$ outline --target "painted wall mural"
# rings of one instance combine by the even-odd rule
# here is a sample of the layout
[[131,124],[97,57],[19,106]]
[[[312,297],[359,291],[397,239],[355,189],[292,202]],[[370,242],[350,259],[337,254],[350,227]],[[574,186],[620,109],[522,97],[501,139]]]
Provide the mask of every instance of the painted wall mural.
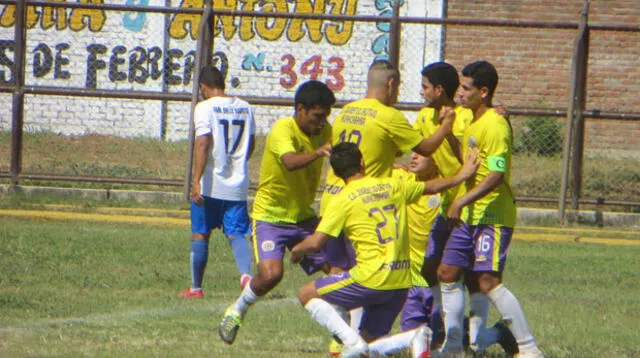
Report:
[[[112,4],[148,7],[202,8],[203,0],[45,0],[40,5],[27,7],[26,84],[59,87],[181,92],[189,92],[195,65],[195,50],[201,15],[96,10],[45,6],[47,2],[65,3]],[[349,100],[361,97],[366,87],[366,70],[372,61],[388,57],[389,25],[386,21],[373,22],[341,21],[325,19],[294,19],[241,16],[215,16],[214,21],[214,45],[212,60],[227,74],[228,92],[234,95],[292,97],[298,85],[309,79],[324,81],[342,99]],[[163,108],[158,101],[139,101],[138,106],[123,106],[121,101],[104,99],[106,109],[103,114],[90,113],[81,109],[86,104],[70,98],[55,97],[47,99],[46,106],[36,100],[27,102],[27,117],[32,116],[34,127],[66,133],[103,132],[110,134],[158,136],[160,117],[170,124],[165,136],[170,139],[184,139],[188,121],[186,104],[173,102]],[[382,18],[391,16],[392,0],[212,0],[213,9],[339,15],[375,15]],[[428,62],[440,59],[440,31],[423,25],[420,30],[403,33],[403,40],[418,49],[420,53],[401,65],[404,77],[409,80]],[[0,85],[13,82],[15,5],[0,5]],[[414,16],[442,14],[442,0],[427,2],[401,2],[401,14]],[[268,118],[258,129],[268,132],[269,124],[285,109],[272,107],[260,109]],[[71,115],[49,110],[52,105],[77,111],[77,115],[91,118],[73,121],[58,119]],[[9,128],[10,109],[0,109],[0,128]],[[401,100],[419,100],[417,87],[401,93]],[[137,116],[134,124],[129,120],[133,107]],[[38,112],[53,118],[38,119]],[[102,122],[108,117],[110,121],[107,127]],[[137,127],[133,132],[126,128]]]

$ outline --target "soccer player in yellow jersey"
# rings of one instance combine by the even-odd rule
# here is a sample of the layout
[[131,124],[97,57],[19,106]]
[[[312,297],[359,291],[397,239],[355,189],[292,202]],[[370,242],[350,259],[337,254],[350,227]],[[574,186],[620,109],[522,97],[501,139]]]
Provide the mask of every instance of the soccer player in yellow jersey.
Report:
[[[425,67],[422,71],[422,79],[421,94],[425,100],[426,107],[420,111],[414,125],[425,137],[433,135],[440,128],[439,113],[443,107],[455,107],[456,117],[452,133],[448,135],[446,140],[437,148],[431,156],[441,174],[446,177],[456,172],[461,167],[460,140],[471,122],[473,115],[472,110],[455,104],[454,98],[459,85],[459,77],[456,69],[450,64],[443,62],[436,62]],[[459,186],[450,189],[443,193],[440,211],[433,224],[429,234],[430,238],[426,252],[422,272],[433,292],[435,310],[441,310],[441,295],[437,277],[437,269],[442,257],[445,245],[451,232],[450,226],[447,222],[447,210],[461,188]],[[465,282],[469,288],[470,306],[469,330],[470,346],[474,351],[481,353],[494,340],[487,337],[478,337],[485,327],[488,318],[489,304],[487,297],[481,292],[473,279],[469,279],[469,275],[465,275]]]
[[[388,61],[376,61],[370,67],[367,79],[367,92],[365,98],[347,104],[336,117],[333,123],[332,143],[349,142],[355,143],[362,153],[365,164],[365,175],[373,177],[390,177],[394,161],[398,154],[412,150],[423,155],[429,155],[437,149],[451,130],[455,118],[453,113],[443,114],[441,126],[426,138],[412,127],[404,115],[398,110],[392,107],[397,101],[399,82],[399,71]],[[328,171],[319,215],[323,216],[332,198],[340,192],[345,184],[331,169]],[[346,256],[340,240],[333,240],[328,246],[327,254],[330,266],[349,269],[353,263],[353,258]]]
[[[406,205],[419,200],[422,195],[441,191],[458,184],[472,175],[478,164],[472,152],[467,162],[453,178],[441,178],[426,182],[411,182],[389,178],[376,178],[365,176],[366,171],[363,157],[356,144],[345,142],[333,147],[330,162],[335,174],[345,181],[346,186],[331,202],[314,233],[292,249],[292,260],[297,263],[308,254],[318,251],[332,238],[336,238],[343,232],[352,243],[356,254],[356,264],[350,270],[320,278],[305,285],[300,290],[299,299],[315,320],[344,342],[342,357],[357,357],[369,351],[367,343],[387,334],[402,306],[411,282],[411,266],[409,258],[409,243],[406,233]],[[364,311],[359,334],[342,319],[339,312],[348,310],[363,306]],[[403,332],[406,344],[402,349],[407,348],[416,331]]]
[[[233,343],[243,317],[250,306],[276,286],[283,277],[283,257],[286,248],[291,248],[315,230],[317,218],[312,207],[322,171],[323,158],[329,154],[331,129],[327,121],[332,106],[335,102],[335,95],[324,83],[317,81],[307,81],[298,88],[295,95],[295,116],[281,119],[274,124],[266,140],[260,174],[260,181],[253,203],[253,238],[254,252],[258,265],[258,272],[245,287],[236,302],[227,309],[219,328],[219,335],[228,345]],[[327,264],[324,252],[306,256],[300,263],[307,274],[315,272]]]
[[448,239],[438,272],[438,277],[441,286],[446,337],[443,352],[457,354],[462,348],[462,327],[464,304],[464,294],[462,285],[458,280],[463,269],[473,271],[481,291],[487,295],[509,326],[517,342],[521,357],[543,357],[528,326],[518,299],[502,284],[502,274],[516,218],[514,197],[509,184],[512,152],[512,130],[509,122],[492,108],[492,98],[498,83],[498,75],[494,66],[485,61],[476,61],[464,67],[459,92],[460,104],[473,112],[473,120],[465,132],[462,141],[462,154],[472,149],[480,152],[481,165],[473,179],[467,181],[447,211],[448,219],[460,221]]

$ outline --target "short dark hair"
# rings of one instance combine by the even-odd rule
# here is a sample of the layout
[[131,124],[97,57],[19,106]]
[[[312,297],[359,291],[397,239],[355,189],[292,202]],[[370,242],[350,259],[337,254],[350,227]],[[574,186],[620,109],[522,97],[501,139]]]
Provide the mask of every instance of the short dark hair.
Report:
[[204,67],[200,70],[199,77],[199,83],[206,85],[207,87],[220,89],[225,90],[225,77],[221,71],[217,67],[213,66]]
[[294,100],[296,106],[300,104],[307,109],[319,106],[325,108],[330,108],[335,104],[336,100],[334,93],[325,83],[314,80],[310,80],[300,85],[296,92]]
[[462,76],[473,78],[473,85],[478,88],[487,87],[489,91],[489,96],[493,97],[494,92],[498,84],[498,75],[497,71],[493,65],[486,61],[476,61],[465,66],[462,71]]
[[421,73],[423,77],[426,77],[431,84],[435,86],[441,85],[448,98],[453,100],[460,82],[458,74],[455,67],[445,62],[435,62],[423,68]]
[[334,146],[333,146],[330,157],[330,163],[335,174],[344,180],[359,172],[362,159],[362,154],[356,144],[351,142],[342,142]]

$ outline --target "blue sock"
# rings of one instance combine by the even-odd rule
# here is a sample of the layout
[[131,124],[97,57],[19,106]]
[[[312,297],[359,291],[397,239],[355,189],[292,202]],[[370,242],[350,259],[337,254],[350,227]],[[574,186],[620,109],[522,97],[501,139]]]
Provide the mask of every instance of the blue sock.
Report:
[[192,240],[191,247],[191,260],[192,282],[192,289],[201,289],[202,287],[203,278],[208,259],[209,243],[208,241],[200,240]]
[[229,240],[235,259],[238,271],[242,274],[251,274],[252,251],[249,243],[245,236],[231,236]]

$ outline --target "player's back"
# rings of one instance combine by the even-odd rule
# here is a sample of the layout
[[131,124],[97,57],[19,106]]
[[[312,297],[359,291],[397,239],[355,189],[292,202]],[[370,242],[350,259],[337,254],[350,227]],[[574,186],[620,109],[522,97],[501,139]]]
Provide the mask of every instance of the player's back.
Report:
[[227,200],[246,200],[248,193],[249,179],[247,162],[252,138],[255,132],[255,124],[253,110],[249,103],[236,97],[211,97],[197,105],[196,113],[201,113],[207,118],[213,139],[213,145],[203,177],[202,188],[204,195]]
[[356,254],[356,265],[349,271],[355,281],[367,287],[378,289],[392,289],[409,287],[411,283],[409,254],[406,227],[406,203],[417,201],[422,194],[423,184],[415,182],[411,183],[391,178],[379,178],[365,177],[351,182],[331,202],[318,230],[332,234],[337,234],[331,230],[323,231],[323,223],[336,222],[342,223],[344,233],[352,243]]
[[[344,141],[356,143],[362,154],[365,165],[365,175],[373,177],[390,177],[395,159],[398,153],[408,151],[420,143],[422,137],[416,130],[412,128],[405,116],[395,108],[385,105],[376,99],[366,98],[347,104],[335,119],[332,125],[332,141],[334,145]],[[330,168],[327,174],[325,189],[322,200],[321,213],[323,213],[331,197],[340,191],[344,185],[343,181],[338,178]]]

